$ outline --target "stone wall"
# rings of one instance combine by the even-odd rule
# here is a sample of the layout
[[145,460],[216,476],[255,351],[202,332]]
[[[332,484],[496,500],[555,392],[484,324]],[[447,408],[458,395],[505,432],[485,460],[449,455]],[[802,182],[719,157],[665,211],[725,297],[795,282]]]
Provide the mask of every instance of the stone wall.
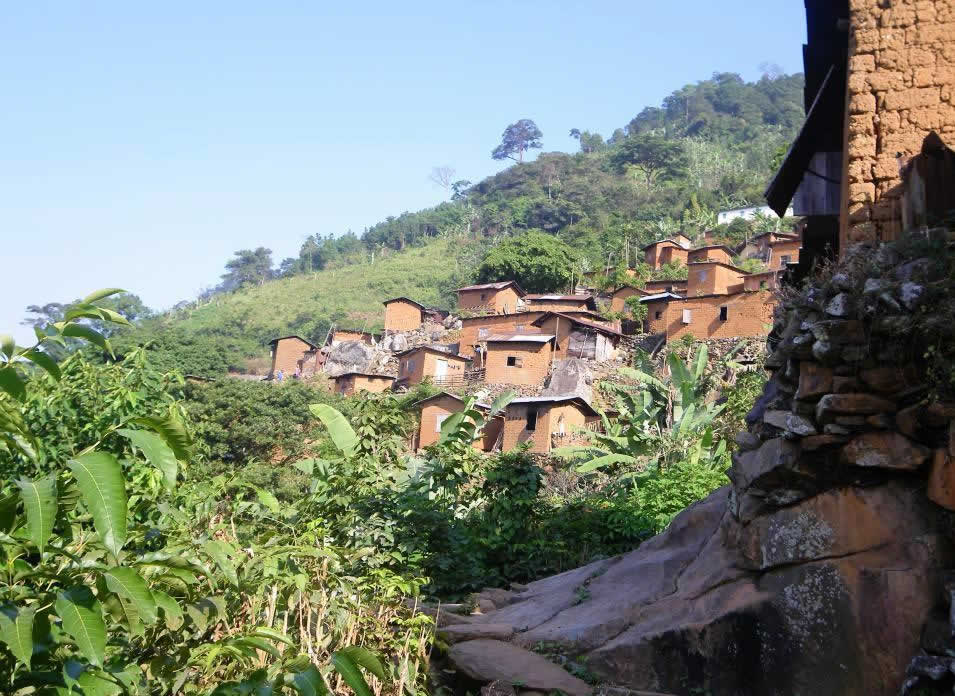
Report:
[[937,132],[949,146],[955,145],[955,0],[851,0],[848,94],[847,153],[848,181],[847,192],[848,218],[843,220],[839,247],[844,250],[852,243],[865,240],[886,240],[896,238],[900,231],[899,190],[901,164],[921,151],[923,139],[932,132]]

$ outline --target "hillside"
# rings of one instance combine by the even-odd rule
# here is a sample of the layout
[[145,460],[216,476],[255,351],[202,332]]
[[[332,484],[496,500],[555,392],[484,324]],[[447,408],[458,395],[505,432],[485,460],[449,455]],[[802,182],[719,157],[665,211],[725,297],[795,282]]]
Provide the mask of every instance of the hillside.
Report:
[[[600,134],[574,129],[580,153],[544,152],[533,160],[513,165],[479,182],[454,181],[452,199],[434,207],[389,218],[357,235],[310,236],[297,256],[274,263],[268,248],[236,252],[220,285],[194,303],[141,323],[137,329],[115,338],[120,351],[150,342],[157,364],[191,373],[214,374],[261,365],[267,341],[274,336],[295,333],[320,342],[332,323],[380,328],[382,299],[402,294],[446,309],[453,305],[453,289],[473,278],[487,250],[501,240],[538,229],[567,243],[575,258],[575,272],[635,261],[640,245],[680,230],[692,237],[715,227],[717,210],[761,202],[761,193],[779,154],[789,144],[801,121],[802,75],[766,77],[750,84],[732,73],[716,73],[712,78],[676,90],[658,107],[647,107],[605,140]],[[647,152],[661,160],[653,172],[647,169]],[[723,231],[729,241],[742,232],[735,228]]]
[[276,336],[295,333],[317,342],[323,340],[330,325],[378,329],[382,328],[384,298],[405,295],[432,306],[449,306],[447,292],[454,287],[470,252],[479,246],[440,238],[427,245],[385,255],[377,260],[277,279],[232,293],[217,295],[205,302],[178,310],[144,322],[132,332],[121,333],[112,339],[120,355],[134,346],[150,342],[159,367],[177,367],[184,372],[211,375],[231,369],[245,370],[248,358],[267,356],[267,341]]

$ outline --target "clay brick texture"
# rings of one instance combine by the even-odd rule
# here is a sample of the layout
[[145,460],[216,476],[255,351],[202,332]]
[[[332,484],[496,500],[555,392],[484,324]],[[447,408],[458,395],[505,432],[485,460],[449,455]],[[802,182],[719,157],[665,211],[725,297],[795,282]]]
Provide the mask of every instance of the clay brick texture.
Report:
[[688,275],[687,295],[692,296],[714,294],[723,294],[741,291],[743,287],[743,279],[746,274],[742,270],[737,270],[722,263],[710,261],[690,265]]
[[335,392],[342,395],[348,396],[362,391],[366,391],[372,393],[379,393],[390,390],[395,380],[393,377],[366,375],[350,374],[335,377]]
[[648,265],[655,269],[659,269],[663,265],[669,263],[678,262],[683,265],[687,265],[688,254],[688,250],[671,241],[663,241],[651,245],[645,251],[645,260]]
[[703,297],[690,297],[685,300],[654,303],[648,303],[648,324],[651,333],[665,333],[668,341],[680,338],[688,333],[699,339],[757,336],[764,336],[772,322],[772,315],[776,300],[771,292],[763,290],[756,292],[746,292],[730,295]]
[[552,356],[552,342],[544,343],[527,343],[512,341],[488,342],[487,347],[485,381],[489,384],[542,385],[549,373]]
[[458,310],[474,312],[486,312],[496,314],[512,313],[517,309],[520,296],[513,286],[500,289],[489,288],[472,290],[458,290]]
[[567,312],[576,311],[590,311],[588,305],[590,295],[582,295],[577,299],[571,299],[563,298],[559,300],[545,300],[537,298],[526,298],[525,303],[528,310],[537,311]]
[[[542,454],[550,453],[552,445],[557,447],[580,443],[582,439],[578,429],[599,419],[585,414],[581,407],[573,403],[549,404],[545,403],[531,404],[510,404],[506,410],[502,443],[502,450],[507,451],[524,442],[531,442],[530,452]],[[529,411],[536,411],[536,422],[533,430],[528,430]]]
[[421,307],[413,303],[403,299],[390,300],[385,306],[385,310],[384,327],[386,331],[393,331],[397,332],[410,331],[417,329],[421,325],[423,320]]
[[474,317],[465,317],[461,318],[462,326],[459,336],[459,354],[465,357],[475,357],[474,346],[483,343],[488,335],[495,334],[522,333],[537,334],[542,332],[536,327],[532,326],[532,322],[544,315],[543,311],[530,311],[516,314],[502,315],[490,315]]
[[785,270],[788,263],[798,263],[801,245],[801,241],[795,240],[780,240],[769,243],[769,259],[768,264],[771,270]]
[[625,303],[628,298],[634,296],[643,296],[649,293],[628,286],[624,286],[613,293],[611,300],[611,311],[616,312],[623,312],[627,309]]
[[272,346],[272,364],[271,373],[274,377],[278,370],[282,371],[285,378],[291,378],[300,366],[300,361],[304,360],[306,353],[313,348],[310,344],[296,337],[286,337],[277,340]]
[[468,361],[462,357],[434,350],[423,346],[399,357],[399,379],[406,380],[406,385],[416,385],[428,377],[438,382],[445,380],[452,383],[463,379]]
[[849,117],[846,130],[847,186],[847,209],[841,225],[840,248],[844,250],[855,241],[895,239],[901,231],[899,203],[900,163],[920,152],[923,140],[934,130],[950,148],[955,144],[955,0],[850,0],[850,23],[848,101]]
[[717,246],[711,246],[690,250],[688,253],[686,263],[695,263],[709,261],[716,261],[732,265],[732,255],[727,249]]

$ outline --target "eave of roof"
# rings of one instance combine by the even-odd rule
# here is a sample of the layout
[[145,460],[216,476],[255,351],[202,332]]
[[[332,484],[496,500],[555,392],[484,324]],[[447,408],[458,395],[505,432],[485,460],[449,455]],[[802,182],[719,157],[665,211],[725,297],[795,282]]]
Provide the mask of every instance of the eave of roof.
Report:
[[332,378],[336,380],[344,377],[351,376],[360,376],[374,378],[384,378],[394,380],[397,378],[395,376],[375,373],[369,373],[354,371],[350,372],[345,372]]
[[401,357],[416,352],[427,352],[467,362],[471,359],[459,355],[430,346],[423,345],[410,348],[395,354],[395,357]]
[[404,296],[398,296],[400,297],[391,298],[383,301],[382,305],[387,305],[394,302],[400,301],[404,301],[414,305],[423,311],[427,309],[424,305]]
[[[442,398],[448,397],[463,404],[465,402],[463,398],[450,392],[443,391],[439,393],[416,402],[412,405],[416,406]],[[475,402],[474,406],[482,410],[488,410],[492,407],[488,404],[480,402]]]
[[515,405],[539,403],[554,403],[575,402],[581,406],[591,415],[599,415],[595,409],[583,398],[576,395],[564,395],[562,396],[545,396],[516,398],[509,402],[508,407]]
[[314,348],[317,348],[318,346],[310,341],[307,340],[298,335],[287,335],[280,337],[274,338],[269,341],[268,344],[272,344],[282,340],[291,338],[295,338],[305,343]]
[[527,294],[519,285],[516,281],[511,280],[493,283],[481,284],[462,287],[457,289],[457,292],[467,291],[484,290],[490,289],[499,290],[503,289],[509,286],[514,286],[518,293],[523,297]]
[[845,85],[837,76],[836,65],[831,65],[808,112],[804,123],[788,151],[780,167],[764,192],[764,197],[769,205],[781,218],[785,215],[816,151],[816,143],[820,134],[827,128],[840,127],[844,124],[827,123],[827,115],[834,113],[843,113]]
[[506,342],[521,343],[547,343],[554,340],[555,336],[547,334],[491,334],[483,341],[487,343],[502,343]]
[[603,333],[621,337],[625,335],[620,332],[615,330],[604,325],[580,319],[564,313],[558,312],[548,312],[543,316],[532,322],[532,325],[538,326],[552,316],[565,319],[575,324],[590,328]]
[[721,261],[711,260],[692,262],[688,264],[688,267],[704,265],[718,265],[746,275],[748,272],[736,266]]

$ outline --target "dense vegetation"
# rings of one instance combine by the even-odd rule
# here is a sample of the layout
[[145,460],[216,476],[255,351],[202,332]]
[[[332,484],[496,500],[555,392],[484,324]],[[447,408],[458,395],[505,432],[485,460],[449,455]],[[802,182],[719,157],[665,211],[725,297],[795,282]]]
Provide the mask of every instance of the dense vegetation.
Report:
[[[761,193],[783,148],[789,143],[802,118],[802,75],[766,77],[749,84],[734,74],[722,73],[675,91],[658,107],[647,107],[606,139],[598,133],[573,128],[581,150],[576,154],[545,152],[532,161],[524,161],[525,153],[546,144],[546,137],[529,118],[508,125],[495,156],[515,160],[516,164],[476,184],[457,178],[450,167],[436,167],[431,177],[448,191],[450,200],[432,208],[390,217],[359,234],[311,235],[296,256],[275,263],[268,248],[242,249],[226,262],[221,284],[157,317],[132,300],[114,307],[138,325],[134,330],[120,331],[113,341],[121,354],[145,345],[155,366],[164,370],[176,368],[188,374],[212,375],[265,368],[266,342],[275,336],[294,333],[320,343],[331,325],[380,328],[382,319],[381,300],[401,294],[444,309],[454,307],[453,288],[474,280],[511,275],[534,290],[560,290],[589,270],[638,266],[640,245],[681,230],[692,236],[715,227],[715,213],[719,209],[761,202]],[[777,226],[779,221],[767,219],[749,223],[740,220],[717,231],[719,238],[734,244],[755,231]],[[29,308],[32,324],[57,320],[64,304],[53,303]],[[536,265],[516,257],[505,245],[511,241],[545,255]],[[667,268],[663,277],[686,277],[684,268]],[[553,242],[542,242],[535,234],[547,235]]]
[[408,612],[406,597],[461,598],[480,587],[533,579],[632,548],[667,524],[674,513],[725,481],[727,449],[712,433],[739,416],[739,399],[718,407],[708,398],[728,366],[710,366],[702,349],[689,362],[670,356],[671,380],[661,382],[637,365],[609,388],[621,415],[587,445],[565,454],[581,466],[547,473],[521,449],[487,457],[470,446],[485,417],[471,406],[444,422],[440,441],[417,456],[406,450],[417,400],[431,391],[427,385],[408,395],[344,400],[301,384],[222,382],[187,384],[179,373],[154,370],[147,351],[131,351],[122,361],[93,362],[80,350],[57,364],[42,347],[71,338],[95,343],[108,354],[111,344],[79,319],[124,322],[121,315],[98,304],[94,294],[43,330],[39,347],[21,349],[6,337],[0,343],[0,674],[5,692],[107,694],[341,692],[405,694],[427,689],[432,629],[430,618]]

